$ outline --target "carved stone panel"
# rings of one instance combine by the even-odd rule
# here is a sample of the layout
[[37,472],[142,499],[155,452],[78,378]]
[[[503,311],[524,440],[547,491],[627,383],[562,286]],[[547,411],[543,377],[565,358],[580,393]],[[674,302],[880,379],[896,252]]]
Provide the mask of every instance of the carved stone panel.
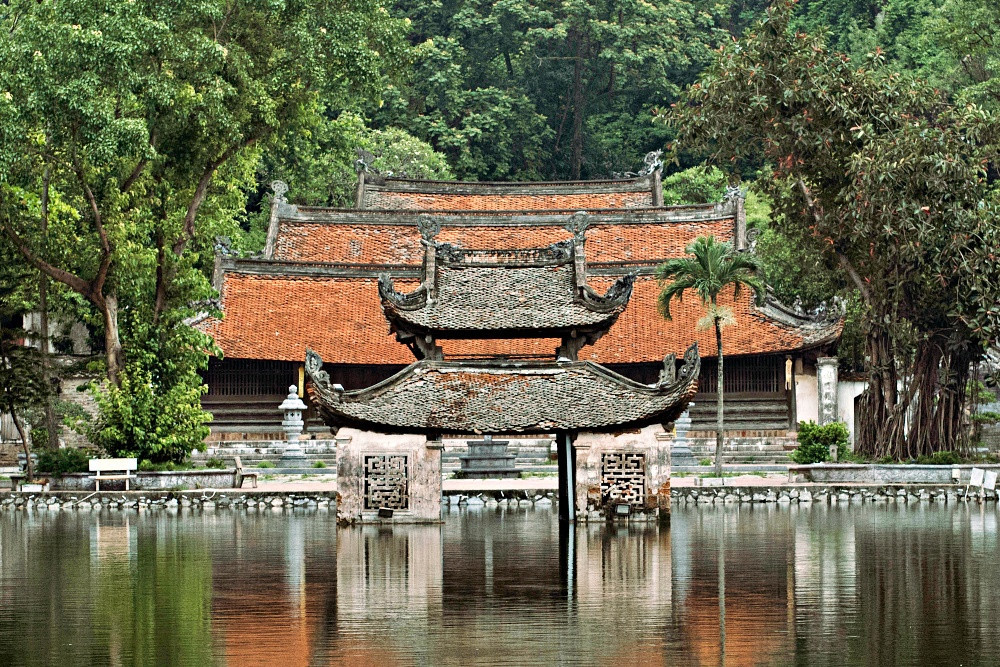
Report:
[[363,458],[363,501],[365,510],[377,510],[383,508],[398,510],[405,510],[409,508],[409,492],[408,485],[409,459],[408,455],[366,454]]
[[625,503],[639,507],[644,505],[646,493],[646,462],[644,453],[634,452],[606,452],[601,455],[601,481],[600,485],[602,504],[606,506],[610,504]]

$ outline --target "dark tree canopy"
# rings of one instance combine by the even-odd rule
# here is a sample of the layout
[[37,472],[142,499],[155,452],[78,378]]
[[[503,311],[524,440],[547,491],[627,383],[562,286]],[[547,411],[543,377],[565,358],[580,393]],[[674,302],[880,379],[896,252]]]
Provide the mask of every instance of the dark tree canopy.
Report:
[[[860,295],[865,308],[870,382],[858,444],[863,453],[902,457],[959,445],[969,367],[1000,334],[1000,309],[992,296],[1000,292],[998,201],[987,174],[996,157],[995,117],[975,104],[954,104],[927,84],[888,67],[879,53],[858,61],[830,49],[822,36],[797,31],[792,24],[794,2],[782,1],[750,35],[727,46],[683,97],[670,118],[683,148],[704,151],[712,161],[736,170],[764,159],[770,173],[764,184],[775,205],[782,231],[806,244],[818,239]],[[906,412],[916,410],[907,426]]]

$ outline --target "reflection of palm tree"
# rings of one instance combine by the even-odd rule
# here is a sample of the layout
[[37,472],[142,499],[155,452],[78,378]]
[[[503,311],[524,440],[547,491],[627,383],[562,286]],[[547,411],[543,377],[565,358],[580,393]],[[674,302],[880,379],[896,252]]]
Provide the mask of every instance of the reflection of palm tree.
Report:
[[718,585],[719,607],[720,657],[720,664],[724,667],[726,655],[725,649],[726,637],[725,612],[725,516],[723,515],[719,520],[718,543]]
[[740,296],[742,288],[746,287],[754,291],[758,304],[762,303],[765,293],[762,262],[753,254],[736,252],[730,243],[717,242],[713,235],[696,239],[686,250],[692,256],[673,259],[666,262],[657,268],[657,277],[663,287],[658,299],[660,310],[666,319],[671,319],[670,304],[673,298],[682,299],[685,290],[695,290],[706,309],[706,315],[698,323],[699,329],[714,326],[718,353],[717,384],[717,430],[715,463],[716,473],[720,478],[722,474],[723,428],[723,396],[724,392],[722,328],[736,322],[731,308],[719,306],[717,302],[719,293],[731,284],[734,289],[734,300]]

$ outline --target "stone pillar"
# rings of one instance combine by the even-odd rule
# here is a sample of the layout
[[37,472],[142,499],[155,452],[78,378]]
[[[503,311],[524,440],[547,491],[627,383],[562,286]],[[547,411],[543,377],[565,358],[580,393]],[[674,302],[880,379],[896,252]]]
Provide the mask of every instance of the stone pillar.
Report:
[[823,425],[834,422],[838,420],[837,392],[838,386],[838,359],[834,357],[819,357],[817,361],[818,416],[818,424]]
[[654,425],[641,429],[615,434],[583,432],[578,435],[575,442],[576,458],[576,517],[578,521],[603,521],[619,519],[634,521],[652,521],[669,522],[670,510],[670,450],[672,439],[657,437],[663,433],[662,426]]
[[423,434],[390,435],[342,427],[336,434],[338,486],[337,518],[340,523],[432,523],[441,522],[441,441],[429,441]]

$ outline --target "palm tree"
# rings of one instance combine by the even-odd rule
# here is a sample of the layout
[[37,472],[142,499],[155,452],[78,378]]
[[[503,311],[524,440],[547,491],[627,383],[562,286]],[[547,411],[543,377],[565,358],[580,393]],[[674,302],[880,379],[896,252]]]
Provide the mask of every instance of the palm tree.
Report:
[[689,256],[670,260],[659,266],[656,274],[662,288],[658,298],[659,311],[666,319],[671,320],[670,305],[674,297],[681,301],[686,290],[695,290],[707,313],[698,323],[698,329],[714,326],[718,351],[717,388],[717,428],[715,466],[716,474],[721,477],[722,472],[724,392],[722,328],[735,322],[731,308],[717,305],[718,294],[725,288],[732,285],[734,290],[734,299],[738,299],[744,286],[754,291],[758,305],[762,303],[765,293],[762,264],[758,257],[748,252],[736,252],[730,243],[716,241],[714,236],[702,237],[696,239],[687,249]]

